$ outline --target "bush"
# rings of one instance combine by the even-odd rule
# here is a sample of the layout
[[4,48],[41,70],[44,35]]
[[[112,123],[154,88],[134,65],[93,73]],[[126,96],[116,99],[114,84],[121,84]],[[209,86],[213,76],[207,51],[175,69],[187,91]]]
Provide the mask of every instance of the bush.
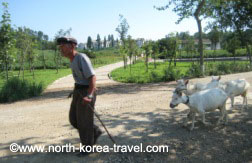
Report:
[[96,58],[96,56],[94,52],[90,50],[84,50],[80,52],[87,54],[86,55],[91,59],[92,58]]
[[164,73],[163,80],[166,81],[173,81],[178,79],[182,76],[181,75],[179,70],[176,70],[172,67],[168,68],[166,68],[164,69]]
[[250,64],[242,63],[236,63],[238,62],[234,63],[223,62],[216,64],[209,64],[206,69],[207,69],[206,74],[207,75],[222,75],[236,73],[246,72],[251,71],[251,69],[249,65]]
[[10,79],[5,83],[0,92],[0,103],[11,102],[12,102],[23,99],[28,99],[26,98],[37,96],[41,94],[43,90],[43,88],[42,83],[38,84],[32,83],[31,84],[25,80],[23,81],[16,77]]
[[153,71],[149,74],[150,81],[153,82],[159,82],[160,81],[159,74],[158,76],[157,72]]
[[201,71],[200,65],[198,64],[192,64],[189,68],[187,72],[186,71],[186,76],[191,77],[199,77],[203,76],[203,75]]

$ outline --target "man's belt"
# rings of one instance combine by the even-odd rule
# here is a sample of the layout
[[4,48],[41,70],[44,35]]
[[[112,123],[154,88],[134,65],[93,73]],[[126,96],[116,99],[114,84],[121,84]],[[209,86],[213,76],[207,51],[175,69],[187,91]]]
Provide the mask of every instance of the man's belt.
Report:
[[86,89],[90,87],[87,85],[83,85],[75,83],[75,89]]

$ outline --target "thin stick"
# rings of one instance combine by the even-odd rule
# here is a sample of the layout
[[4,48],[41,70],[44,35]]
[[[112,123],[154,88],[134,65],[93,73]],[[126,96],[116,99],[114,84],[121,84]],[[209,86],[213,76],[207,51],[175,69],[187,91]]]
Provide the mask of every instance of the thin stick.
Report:
[[[90,104],[87,104],[91,107],[90,108],[100,122],[104,128],[112,142],[115,144],[116,144],[115,140],[113,139],[109,132],[104,124],[101,120],[99,116],[94,109]],[[82,94],[79,92],[78,92],[82,98],[83,98]]]
[[115,140],[114,140],[108,131],[106,127],[102,121],[101,120],[99,116],[94,109],[90,104],[88,104],[95,115],[102,125],[110,138],[113,143],[116,144]]

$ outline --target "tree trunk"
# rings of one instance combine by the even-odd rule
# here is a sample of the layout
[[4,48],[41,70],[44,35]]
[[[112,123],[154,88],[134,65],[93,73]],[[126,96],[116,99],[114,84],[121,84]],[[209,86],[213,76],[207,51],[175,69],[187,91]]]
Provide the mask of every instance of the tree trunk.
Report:
[[194,16],[196,20],[198,26],[199,36],[198,49],[200,56],[200,65],[202,74],[204,75],[204,71],[205,71],[204,67],[203,52],[203,46],[202,33],[202,29],[201,20],[199,19],[199,15],[201,10],[205,3],[205,0],[202,0],[198,5],[196,11],[195,10]]
[[154,52],[154,68],[156,69],[157,68],[156,63],[156,54]]
[[249,58],[250,64],[250,68],[252,65],[252,61],[250,48],[246,42],[246,45],[247,53]]
[[197,22],[199,33],[198,47],[198,51],[200,55],[200,63],[201,71],[204,75],[204,67],[203,52],[203,44],[202,35],[202,31],[201,20],[197,17],[195,17],[195,18]]
[[8,73],[8,62],[6,56],[8,55],[5,55],[5,62],[6,76],[6,77],[7,82],[9,78]]
[[58,73],[58,67],[57,54],[57,49],[55,49],[55,55],[54,59],[56,68],[56,73]]
[[146,66],[146,72],[148,72],[148,55],[146,53],[146,62],[145,60],[146,64],[145,62]]
[[43,67],[45,71],[46,68],[46,64],[44,51],[42,49],[43,61]]

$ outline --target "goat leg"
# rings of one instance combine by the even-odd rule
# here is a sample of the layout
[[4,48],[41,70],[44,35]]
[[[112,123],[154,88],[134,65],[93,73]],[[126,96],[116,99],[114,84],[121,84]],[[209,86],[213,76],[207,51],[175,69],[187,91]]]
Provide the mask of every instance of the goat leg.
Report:
[[191,132],[194,128],[195,117],[195,113],[192,113],[192,124],[190,130]]
[[217,126],[218,124],[219,126],[221,119],[222,121],[226,113],[225,106],[223,106],[220,108],[221,114],[221,116],[219,118],[217,122]]
[[232,97],[234,96],[230,97],[231,101],[231,106],[233,110],[234,107],[234,97]]
[[205,119],[205,112],[199,114],[203,115],[202,116],[202,122],[204,125],[208,125],[210,124],[206,122]]

